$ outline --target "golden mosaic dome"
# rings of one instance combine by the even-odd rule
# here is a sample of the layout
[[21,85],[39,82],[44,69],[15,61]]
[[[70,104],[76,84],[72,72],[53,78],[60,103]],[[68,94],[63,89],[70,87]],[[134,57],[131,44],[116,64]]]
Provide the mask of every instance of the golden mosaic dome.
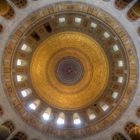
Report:
[[39,96],[46,102],[55,107],[67,110],[82,108],[87,106],[90,104],[100,96],[105,88],[108,82],[109,68],[107,59],[105,54],[103,50],[97,42],[90,37],[84,34],[76,32],[70,32],[66,31],[52,35],[42,42],[39,46],[35,51],[32,58],[30,68],[30,73],[33,86]]
[[3,77],[5,90],[11,102],[16,110],[25,122],[43,132],[46,132],[52,135],[63,137],[80,137],[93,134],[107,127],[106,124],[111,125],[121,114],[127,107],[131,100],[137,82],[136,78],[137,72],[137,66],[132,64],[137,63],[137,56],[132,42],[126,32],[116,20],[111,15],[96,7],[92,7],[83,3],[56,3],[58,4],[51,5],[36,12],[24,20],[23,24],[18,27],[12,38],[9,42],[5,51],[3,59]]

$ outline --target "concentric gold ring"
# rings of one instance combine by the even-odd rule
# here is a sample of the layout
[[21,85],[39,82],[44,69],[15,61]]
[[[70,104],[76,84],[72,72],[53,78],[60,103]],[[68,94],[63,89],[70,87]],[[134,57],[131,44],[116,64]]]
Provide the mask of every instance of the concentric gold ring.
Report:
[[[50,83],[53,87],[54,89],[55,87],[58,92],[66,94],[67,93],[72,94],[76,93],[76,94],[83,90],[89,83],[91,79],[94,76],[92,75],[94,70],[93,71],[93,66],[89,58],[81,51],[80,51],[79,47],[78,49],[73,47],[73,48],[70,47],[68,48],[57,49],[60,51],[58,51],[51,57],[49,62],[48,65],[47,75],[48,79],[50,82]],[[68,56],[74,57],[78,59],[79,59],[82,65],[83,65],[84,71],[83,77],[80,82],[75,85],[71,86],[67,86],[63,84],[60,83],[56,78],[54,70],[56,66],[58,61],[65,57],[67,57]]]
[[[68,110],[82,108],[92,103],[102,94],[105,87],[108,82],[109,72],[109,66],[108,61],[104,52],[100,45],[97,42],[87,35],[81,33],[75,32],[63,32],[51,36],[44,41],[35,51],[32,58],[31,62],[30,69],[31,80],[34,88],[39,96],[46,102],[55,107]],[[74,85],[68,86],[60,82],[57,78],[55,72],[55,68],[58,62],[63,58],[69,56],[79,59],[82,64],[84,68],[84,72],[83,77],[78,83]],[[47,74],[46,72],[47,69]]]

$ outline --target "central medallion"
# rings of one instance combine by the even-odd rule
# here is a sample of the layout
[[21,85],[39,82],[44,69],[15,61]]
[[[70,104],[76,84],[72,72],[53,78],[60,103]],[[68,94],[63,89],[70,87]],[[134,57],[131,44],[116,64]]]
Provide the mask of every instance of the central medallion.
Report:
[[69,86],[72,85],[73,85],[79,82],[82,78],[84,69],[82,64],[81,64],[80,60],[79,60],[76,58],[69,56],[67,57],[65,57],[60,60],[57,64],[56,67],[56,71],[55,71],[57,79],[62,83]]

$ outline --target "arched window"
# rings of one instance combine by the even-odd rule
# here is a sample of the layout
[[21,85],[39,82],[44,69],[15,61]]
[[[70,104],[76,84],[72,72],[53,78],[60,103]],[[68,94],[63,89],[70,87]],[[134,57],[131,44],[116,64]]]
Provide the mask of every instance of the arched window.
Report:
[[108,111],[109,107],[109,105],[103,102],[100,102],[100,106],[101,108],[104,112]]
[[17,59],[16,65],[19,66],[24,66],[28,63],[26,61],[21,59]]
[[75,17],[75,23],[78,25],[80,25],[82,21],[82,18],[78,17]]
[[21,82],[26,80],[27,77],[24,75],[18,75],[16,76],[17,82]]
[[32,93],[32,90],[29,88],[22,90],[21,93],[22,97],[26,97]]
[[79,114],[78,113],[74,113],[73,116],[73,123],[74,125],[78,125],[81,124],[81,120]]
[[96,117],[95,113],[90,109],[89,108],[87,112],[88,114],[89,120],[94,120]]
[[50,119],[52,112],[51,108],[48,107],[44,112],[42,115],[43,120],[46,121],[50,120]]
[[119,93],[115,91],[113,91],[112,94],[112,98],[115,99],[118,97]]
[[31,52],[31,48],[26,44],[24,43],[23,45],[22,43],[21,50],[28,53]]
[[34,110],[36,110],[40,104],[40,100],[36,99],[38,100],[36,100],[29,104],[29,109]]
[[65,122],[65,115],[62,111],[58,116],[57,123],[59,125],[63,125]]

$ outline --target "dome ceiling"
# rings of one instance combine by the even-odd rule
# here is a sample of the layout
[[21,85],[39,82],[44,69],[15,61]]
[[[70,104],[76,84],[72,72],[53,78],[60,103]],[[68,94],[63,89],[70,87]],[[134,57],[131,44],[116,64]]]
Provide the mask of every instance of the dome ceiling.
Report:
[[58,140],[62,139],[89,140],[133,140],[140,139],[140,109],[139,102],[140,98],[139,94],[140,92],[139,81],[140,77],[139,73],[140,55],[140,29],[140,0],[73,0],[69,1],[65,0],[0,0],[0,68],[1,72],[0,85],[0,139],[7,140],[13,139],[20,140]]
[[137,56],[132,42],[127,33],[116,19],[115,19],[109,14],[99,8],[90,6],[82,3],[67,3],[59,3],[48,6],[30,15],[22,23],[13,34],[12,39],[10,39],[3,56],[3,79],[6,93],[15,109],[26,123],[44,132],[46,132],[52,135],[63,137],[79,137],[93,134],[105,128],[114,122],[127,107],[131,100],[134,94],[134,90],[137,84],[137,65],[133,65],[137,63]]

